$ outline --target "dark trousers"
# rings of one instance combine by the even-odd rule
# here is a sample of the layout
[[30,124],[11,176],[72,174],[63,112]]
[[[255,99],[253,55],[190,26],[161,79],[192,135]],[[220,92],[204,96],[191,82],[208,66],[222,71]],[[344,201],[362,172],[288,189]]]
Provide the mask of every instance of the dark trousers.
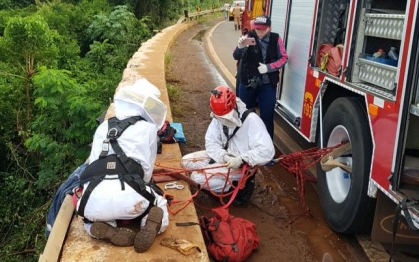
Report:
[[259,108],[260,116],[265,125],[269,134],[273,139],[274,127],[274,110],[276,102],[276,94],[277,90],[275,85],[275,87],[269,84],[263,84],[262,86],[255,89],[247,89],[245,84],[241,83],[239,86],[239,97],[246,105],[248,109],[256,107],[256,102],[258,102]]

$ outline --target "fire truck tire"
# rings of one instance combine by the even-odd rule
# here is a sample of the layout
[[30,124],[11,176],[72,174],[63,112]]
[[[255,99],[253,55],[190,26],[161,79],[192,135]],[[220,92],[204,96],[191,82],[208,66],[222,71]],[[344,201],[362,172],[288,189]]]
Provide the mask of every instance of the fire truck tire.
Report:
[[371,230],[372,222],[375,209],[375,199],[369,197],[367,193],[372,155],[372,143],[366,110],[362,105],[362,99],[351,97],[344,97],[336,99],[329,107],[323,119],[323,146],[326,147],[349,141],[351,144],[351,152],[337,159],[352,166],[352,174],[338,167],[327,172],[323,171],[319,164],[317,170],[317,187],[322,208],[327,222],[334,231],[345,234],[353,234],[366,233]]

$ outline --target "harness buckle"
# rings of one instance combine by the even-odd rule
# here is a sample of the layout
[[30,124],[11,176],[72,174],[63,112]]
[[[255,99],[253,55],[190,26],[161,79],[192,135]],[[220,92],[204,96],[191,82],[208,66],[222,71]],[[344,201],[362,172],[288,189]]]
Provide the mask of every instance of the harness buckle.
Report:
[[104,152],[108,152],[109,150],[109,139],[105,139],[102,145],[102,151]]
[[118,129],[114,127],[115,128],[110,128],[107,135],[109,139],[110,138],[116,138],[118,134]]
[[166,184],[165,184],[164,188],[165,190],[170,189],[176,189],[180,190],[184,188],[184,185],[178,185],[177,182],[171,182]]

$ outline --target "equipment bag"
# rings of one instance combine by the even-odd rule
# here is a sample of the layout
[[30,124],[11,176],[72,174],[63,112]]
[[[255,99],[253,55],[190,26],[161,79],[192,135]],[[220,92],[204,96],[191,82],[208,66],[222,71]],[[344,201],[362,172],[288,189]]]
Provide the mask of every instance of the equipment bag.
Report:
[[177,141],[175,137],[176,131],[176,129],[171,126],[169,122],[169,121],[166,120],[163,125],[162,127],[157,133],[160,139],[160,142],[163,143],[176,143]]
[[259,247],[259,237],[257,233],[255,224],[249,221],[239,217],[235,217],[229,214],[228,209],[222,208],[218,208],[211,211],[216,215],[210,218],[203,216],[200,217],[200,224],[207,247],[209,254],[218,261],[229,262],[239,262],[243,261],[250,256],[251,252]]

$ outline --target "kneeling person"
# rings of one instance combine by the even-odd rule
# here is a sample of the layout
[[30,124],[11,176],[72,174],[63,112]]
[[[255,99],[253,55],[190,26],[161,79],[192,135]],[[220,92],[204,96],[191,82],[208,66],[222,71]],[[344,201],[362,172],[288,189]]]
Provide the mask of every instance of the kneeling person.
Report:
[[[182,158],[182,165],[187,168],[196,169],[222,164],[227,164],[226,167],[215,168],[206,170],[205,173],[196,171],[191,173],[191,178],[204,187],[215,192],[221,192],[230,190],[231,186],[226,180],[226,176],[216,174],[227,174],[230,168],[229,179],[234,182],[239,180],[242,174],[241,169],[242,164],[246,163],[250,166],[264,165],[272,160],[275,152],[274,146],[271,138],[267,131],[263,122],[257,114],[246,110],[246,106],[234,93],[229,87],[224,86],[220,86],[211,91],[210,102],[212,120],[207,130],[205,137],[205,146],[206,150],[193,153],[186,155]],[[248,204],[254,187],[253,177],[248,180],[244,189],[240,190],[233,204],[237,206],[244,206]],[[243,115],[247,115],[243,121]]]
[[[166,205],[168,201],[159,193],[159,189],[152,181],[152,174],[157,152],[157,132],[162,126],[166,116],[166,107],[158,98],[160,91],[156,88],[131,87],[121,87],[114,97],[115,117],[105,121],[96,130],[89,159],[89,165],[80,178],[83,188],[82,197],[78,200],[77,207],[78,214],[84,217],[86,231],[91,236],[98,239],[106,240],[117,246],[133,246],[137,252],[145,252],[152,244],[156,235],[165,231],[169,223],[169,217]],[[137,222],[141,230],[134,230],[127,227],[119,227],[118,223],[125,220],[131,220],[131,225]]]

